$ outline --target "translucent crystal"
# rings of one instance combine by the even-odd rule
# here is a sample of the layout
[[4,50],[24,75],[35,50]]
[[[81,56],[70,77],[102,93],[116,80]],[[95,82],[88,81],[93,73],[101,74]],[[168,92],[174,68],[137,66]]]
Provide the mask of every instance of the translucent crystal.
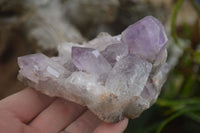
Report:
[[114,64],[122,58],[128,55],[128,46],[120,43],[116,44],[113,44],[109,45],[106,49],[101,52],[102,54],[108,61],[113,67],[114,65]]
[[108,62],[101,54],[99,51],[91,48],[73,47],[72,48],[72,61],[79,70],[88,72],[99,76],[106,75],[112,68],[110,64]]
[[47,80],[47,78],[55,77],[58,78],[64,75],[68,76],[71,72],[66,70],[63,66],[51,60],[51,59],[44,55],[40,53],[36,54],[34,54],[26,56],[18,57],[18,63],[20,68],[20,72],[23,76],[28,78],[28,79],[37,83],[41,80]]
[[166,46],[165,45],[168,39],[164,30],[164,28],[160,22],[155,18],[151,16],[147,16],[136,23],[134,24],[129,26],[126,30],[122,32],[122,42],[123,42],[129,46],[129,52],[133,54],[137,54],[143,57],[152,62],[154,61],[156,57],[159,53],[162,48]]
[[110,89],[114,93],[119,95],[119,96],[123,95],[124,99],[127,98],[129,99],[130,97],[135,96],[139,96],[143,89],[146,84],[148,78],[152,68],[152,64],[147,61],[136,55],[128,55],[128,56],[118,61],[115,65],[110,73],[109,72],[108,78],[105,85],[106,85],[106,88]]
[[145,99],[150,102],[151,105],[155,103],[158,96],[165,81],[166,81],[168,73],[170,69],[170,67],[167,63],[163,63],[161,67],[157,69],[157,70],[153,75],[149,76],[148,82],[147,83],[142,93],[141,92],[141,96]]
[[166,62],[167,58],[167,50],[164,46],[163,50],[162,48],[160,52],[155,59],[154,63],[153,61],[153,66],[156,67],[157,67]]
[[107,33],[102,32],[97,36],[98,37],[92,40],[87,43],[84,44],[84,46],[96,49],[100,51],[102,51],[107,47],[112,44],[121,43],[121,35],[115,36],[113,37]]

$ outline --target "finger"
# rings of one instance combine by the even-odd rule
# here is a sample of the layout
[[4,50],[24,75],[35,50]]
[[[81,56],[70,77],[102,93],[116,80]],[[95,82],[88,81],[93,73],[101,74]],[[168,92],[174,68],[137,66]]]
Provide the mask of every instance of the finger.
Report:
[[14,117],[16,117],[21,120],[21,121],[26,123],[27,122],[31,120],[43,110],[53,101],[53,98],[51,98],[36,91],[30,88],[27,88],[2,100],[0,102],[0,109],[5,110],[13,114]]
[[93,133],[123,133],[123,132],[126,128],[128,124],[128,120],[126,117],[125,119],[119,122],[114,124],[112,123],[103,123],[98,126]]
[[0,110],[0,133],[23,133],[21,132],[26,133],[38,133],[37,130],[36,130],[33,128],[29,128],[26,124],[22,123],[19,119],[15,118],[12,117],[14,116],[10,113],[4,110]]
[[101,121],[102,120],[98,119],[98,117],[94,115],[91,111],[88,110],[83,114],[66,128],[65,129],[62,133],[90,133],[98,126]]
[[57,99],[46,109],[37,117],[30,123],[30,126],[36,128],[43,133],[53,133],[58,132],[62,130],[68,125],[72,122],[78,117],[82,114],[85,109],[81,106],[77,104],[68,101],[60,100],[62,99]]

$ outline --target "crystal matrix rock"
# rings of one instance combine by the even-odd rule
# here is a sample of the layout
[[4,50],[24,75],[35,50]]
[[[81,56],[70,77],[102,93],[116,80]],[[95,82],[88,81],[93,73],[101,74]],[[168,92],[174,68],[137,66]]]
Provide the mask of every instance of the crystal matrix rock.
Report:
[[166,62],[167,52],[165,47],[167,40],[162,24],[156,19],[151,16],[149,16],[130,26],[120,35],[113,37],[107,34],[102,34],[95,39],[83,45],[79,45],[71,43],[65,43],[58,48],[59,56],[50,58],[42,54],[36,54],[19,57],[18,62],[20,68],[19,73],[19,80],[22,80],[30,86],[41,92],[50,96],[54,96],[69,100],[87,107],[102,120],[108,122],[118,122],[126,116],[132,118],[138,117],[142,112],[150,107],[156,100],[166,79],[169,70],[169,66]]

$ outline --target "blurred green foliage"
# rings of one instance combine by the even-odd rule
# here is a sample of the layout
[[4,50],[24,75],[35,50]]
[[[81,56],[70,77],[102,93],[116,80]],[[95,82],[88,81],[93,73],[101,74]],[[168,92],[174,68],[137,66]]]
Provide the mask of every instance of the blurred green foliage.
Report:
[[[169,75],[168,79],[158,100],[156,104],[146,111],[140,117],[130,121],[129,125],[125,133],[187,133],[200,133],[200,68],[200,31],[199,18],[194,25],[189,25],[184,23],[179,27],[177,27],[176,22],[179,10],[183,4],[185,0],[178,0],[175,4],[172,12],[171,19],[171,35],[176,45],[181,49],[182,49],[183,53],[179,60],[177,64],[171,71]],[[200,19],[200,10],[198,5],[193,0],[189,0],[190,3],[194,8]],[[186,47],[182,47],[180,39],[185,40],[189,40],[188,43],[189,43]]]

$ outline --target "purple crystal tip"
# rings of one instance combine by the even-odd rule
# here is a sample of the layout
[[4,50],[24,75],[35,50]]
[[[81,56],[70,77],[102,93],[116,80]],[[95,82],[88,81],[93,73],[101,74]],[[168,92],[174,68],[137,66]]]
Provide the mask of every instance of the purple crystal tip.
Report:
[[76,47],[72,47],[72,61],[76,67],[80,70],[88,72],[100,76],[100,75],[108,73],[112,68],[109,62],[103,57],[99,51],[92,48]]
[[167,41],[168,41],[163,25],[155,18],[151,16],[147,16],[134,24],[129,26],[126,30],[122,32],[122,42],[125,42],[123,43],[128,44],[130,54],[137,54],[143,57],[152,62],[153,61],[154,61],[156,57],[159,53],[163,47],[165,47]]

